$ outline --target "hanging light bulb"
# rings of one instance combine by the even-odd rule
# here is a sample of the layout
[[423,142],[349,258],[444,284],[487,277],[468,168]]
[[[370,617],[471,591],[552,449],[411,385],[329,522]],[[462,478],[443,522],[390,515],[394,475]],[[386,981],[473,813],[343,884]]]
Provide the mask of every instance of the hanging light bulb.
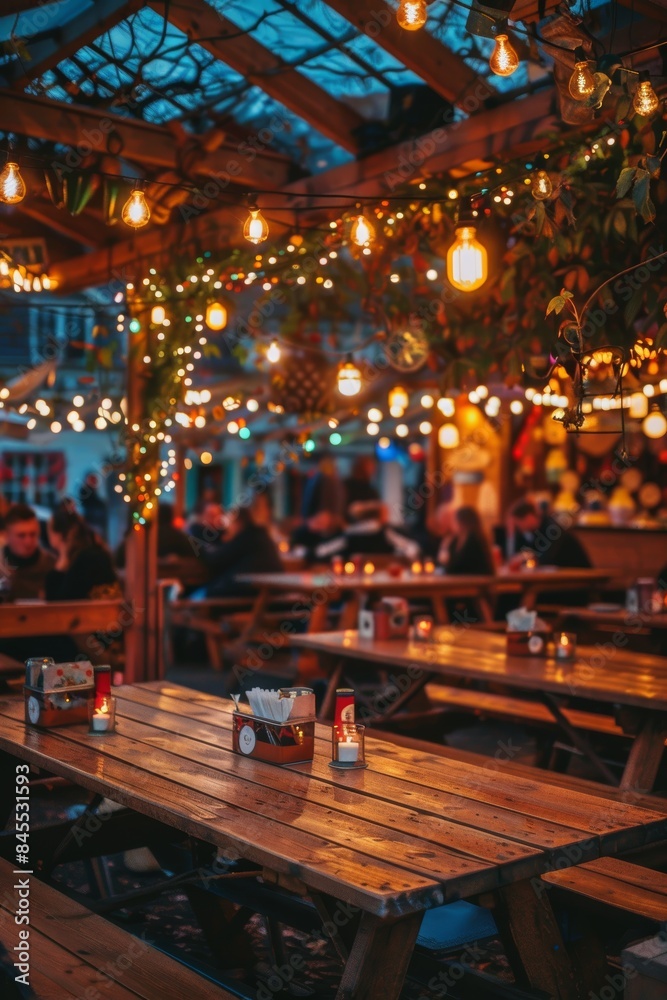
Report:
[[227,310],[222,303],[216,301],[208,304],[205,317],[206,324],[212,331],[219,331],[225,328],[227,324],[228,315]]
[[23,276],[20,269],[16,267],[13,272],[12,278],[15,285],[23,285]]
[[357,395],[360,391],[362,386],[362,380],[361,373],[354,363],[351,355],[348,355],[346,362],[340,368],[338,372],[337,383],[338,391],[343,395],[349,397]]
[[152,307],[151,316],[151,320],[152,324],[157,325],[162,325],[166,317],[166,311],[163,305],[156,305]]
[[16,204],[22,201],[26,194],[26,187],[19,171],[18,165],[14,162],[7,162],[3,170],[0,174],[0,202],[8,204]]
[[596,87],[596,82],[588,64],[585,52],[582,47],[577,47],[574,52],[575,64],[574,70],[569,81],[569,93],[574,100],[583,101],[595,91]]
[[460,437],[458,429],[456,425],[451,423],[446,423],[441,426],[438,432],[438,442],[441,448],[446,449],[452,449],[458,447],[460,442]]
[[360,247],[366,247],[375,239],[375,230],[371,223],[367,220],[363,214],[359,214],[353,221],[350,232],[350,238],[353,243]]
[[265,241],[268,237],[269,233],[269,226],[259,210],[255,207],[251,207],[243,229],[243,236],[249,241],[254,244],[258,244]]
[[427,9],[426,0],[401,0],[397,12],[397,22],[401,28],[412,31],[421,28],[426,23],[427,17]]
[[656,113],[660,106],[660,100],[654,90],[651,83],[649,74],[646,70],[639,73],[639,82],[633,98],[633,109],[635,113],[644,117],[649,117]]
[[266,352],[266,357],[269,363],[273,364],[277,363],[280,359],[281,355],[281,351],[277,341],[273,340]]
[[4,277],[9,275],[9,264],[7,259],[3,258],[0,261],[0,276]]
[[662,438],[667,432],[667,420],[661,411],[656,408],[649,413],[642,422],[642,430],[647,437],[654,440]]
[[447,254],[447,273],[449,281],[455,288],[465,292],[473,291],[481,286],[486,281],[488,274],[488,260],[486,248],[476,238],[476,230],[474,226],[462,225],[456,229],[456,240],[449,248]]
[[48,275],[44,274],[42,277],[42,286],[44,290],[49,290],[51,287],[51,280]]
[[388,392],[388,402],[391,414],[401,416],[409,404],[409,397],[407,391],[401,386],[395,386]]
[[648,414],[648,400],[645,394],[640,391],[638,391],[631,394],[630,398],[629,415],[632,419],[642,419]]
[[35,292],[41,292],[42,286],[39,276],[34,276],[32,286],[32,290]]
[[142,190],[136,189],[132,193],[123,207],[121,215],[123,221],[129,226],[136,229],[143,227],[149,222],[151,215],[149,208]]
[[507,34],[501,33],[496,36],[494,49],[489,61],[489,65],[493,73],[500,76],[507,77],[511,76],[517,69],[519,65],[519,57],[510,42]]
[[532,181],[531,188],[531,192],[534,199],[538,201],[543,201],[547,199],[551,196],[553,190],[553,186],[548,174],[545,170],[541,169],[536,172]]

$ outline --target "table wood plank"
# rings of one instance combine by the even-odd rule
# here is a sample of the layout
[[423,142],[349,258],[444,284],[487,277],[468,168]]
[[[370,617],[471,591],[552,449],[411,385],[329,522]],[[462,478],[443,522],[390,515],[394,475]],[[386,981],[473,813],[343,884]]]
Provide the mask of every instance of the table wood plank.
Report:
[[37,635],[87,634],[112,630],[129,617],[135,622],[141,619],[143,612],[137,609],[133,610],[122,600],[88,600],[84,601],[64,601],[52,602],[40,601],[28,604],[14,603],[0,605],[0,638],[17,637],[29,637]]

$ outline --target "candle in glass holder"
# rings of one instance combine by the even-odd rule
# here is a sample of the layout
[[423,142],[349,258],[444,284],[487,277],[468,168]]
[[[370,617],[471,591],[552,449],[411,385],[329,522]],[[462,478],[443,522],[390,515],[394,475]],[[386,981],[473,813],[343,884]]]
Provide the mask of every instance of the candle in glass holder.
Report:
[[338,555],[339,556],[333,556],[331,563],[333,573],[336,575],[341,575],[344,571],[344,561],[342,557]]
[[428,641],[432,638],[434,621],[431,616],[422,616],[415,621],[414,626],[414,638],[418,641]]
[[426,560],[423,565],[423,569],[424,573],[429,574],[434,574],[436,566],[434,561],[430,560]]
[[375,571],[375,564],[369,561],[364,564],[363,569],[364,574],[368,575],[372,575]]
[[423,565],[421,561],[415,559],[411,566],[411,573],[414,575],[421,575],[423,571]]
[[331,766],[339,768],[354,768],[365,767],[364,742],[364,726],[351,723],[347,724],[335,724],[332,728],[332,755]]
[[344,571],[346,575],[351,575],[355,573],[355,564],[351,561],[347,561],[344,565]]
[[534,555],[529,554],[525,556],[523,567],[526,570],[534,570],[537,566],[537,561]]
[[89,720],[90,726],[89,725],[90,732],[95,733],[113,732],[115,725],[115,698],[109,695],[102,695],[96,697],[91,704]]
[[571,633],[557,633],[555,641],[555,658],[561,660],[573,660],[576,655],[576,636]]

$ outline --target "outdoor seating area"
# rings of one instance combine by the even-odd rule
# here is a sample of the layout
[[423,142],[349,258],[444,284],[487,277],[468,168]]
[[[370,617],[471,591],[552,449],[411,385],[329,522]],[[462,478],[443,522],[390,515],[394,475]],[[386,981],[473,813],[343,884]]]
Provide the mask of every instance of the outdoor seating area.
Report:
[[657,0],[0,0],[0,1000],[667,1000],[667,2]]

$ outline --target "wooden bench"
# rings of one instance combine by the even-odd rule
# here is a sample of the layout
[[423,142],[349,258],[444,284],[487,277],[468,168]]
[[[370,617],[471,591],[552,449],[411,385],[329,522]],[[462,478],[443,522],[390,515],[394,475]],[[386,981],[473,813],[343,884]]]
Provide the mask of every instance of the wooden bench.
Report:
[[[195,971],[153,948],[147,940],[135,937],[73,901],[55,889],[30,876],[29,979],[36,1000],[70,1000],[83,997],[101,997],[117,1000],[178,1000],[189,997],[199,1000],[232,1000],[233,995],[216,984],[198,975]],[[13,962],[20,928],[14,923],[14,913],[19,900],[14,885],[19,876],[14,875],[10,864],[0,859],[0,942]],[[7,973],[0,965],[0,996],[19,997],[20,993],[9,993],[13,986],[3,981],[4,974],[13,979],[17,972],[10,973],[6,964]]]
[[667,922],[667,874],[616,858],[602,858],[573,867],[543,874],[542,881],[590,901],[597,903],[660,923]]

